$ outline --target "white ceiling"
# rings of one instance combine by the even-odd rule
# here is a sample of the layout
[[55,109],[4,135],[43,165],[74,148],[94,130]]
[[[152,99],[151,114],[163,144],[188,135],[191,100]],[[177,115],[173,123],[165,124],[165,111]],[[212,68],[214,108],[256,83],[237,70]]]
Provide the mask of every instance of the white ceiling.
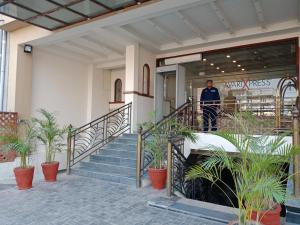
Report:
[[125,48],[129,43],[138,42],[143,46],[157,54],[196,47],[221,40],[228,40],[239,37],[246,37],[254,34],[259,35],[278,31],[282,31],[294,29],[299,29],[300,13],[300,5],[299,0],[184,0],[164,0],[160,1],[156,1],[146,6],[131,10],[55,33],[47,37],[30,42],[34,45],[46,51],[85,62],[91,62],[103,64],[107,62],[115,61],[119,61],[124,58]]

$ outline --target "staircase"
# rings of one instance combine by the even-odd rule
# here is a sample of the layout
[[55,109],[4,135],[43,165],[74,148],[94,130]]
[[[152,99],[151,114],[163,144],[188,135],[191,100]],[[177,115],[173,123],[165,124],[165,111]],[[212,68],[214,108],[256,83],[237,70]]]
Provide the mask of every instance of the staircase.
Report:
[[133,187],[136,183],[136,151],[137,135],[124,133],[111,142],[88,157],[86,160],[80,161],[79,166],[72,168],[72,174],[99,179],[120,184],[132,185]]

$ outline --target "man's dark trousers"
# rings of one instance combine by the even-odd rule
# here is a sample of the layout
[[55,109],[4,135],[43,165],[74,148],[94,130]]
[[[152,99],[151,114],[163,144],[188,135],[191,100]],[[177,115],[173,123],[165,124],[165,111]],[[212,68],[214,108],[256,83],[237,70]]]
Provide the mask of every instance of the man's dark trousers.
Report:
[[208,132],[209,126],[209,119],[211,122],[211,130],[213,131],[217,131],[217,113],[216,106],[203,106],[203,130],[204,132]]

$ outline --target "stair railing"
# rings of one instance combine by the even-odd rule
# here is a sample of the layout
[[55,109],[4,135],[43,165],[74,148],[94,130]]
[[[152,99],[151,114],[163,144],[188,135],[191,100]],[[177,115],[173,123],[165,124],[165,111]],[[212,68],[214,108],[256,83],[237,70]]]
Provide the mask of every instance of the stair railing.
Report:
[[191,166],[187,159],[184,155],[184,137],[174,137],[170,136],[168,140],[167,155],[167,194],[169,198],[176,192],[178,192],[185,197],[193,199],[195,198],[195,181],[193,180],[189,181],[185,179],[186,172],[188,171]]
[[71,167],[81,161],[113,140],[117,137],[126,132],[131,132],[131,125],[132,103],[129,103],[97,119],[96,119],[89,123],[74,130],[70,129],[68,137],[67,146],[68,150],[67,155],[67,172],[69,175]]
[[[153,160],[153,156],[152,155],[149,151],[145,150],[145,141],[151,139],[152,133],[154,129],[154,127],[150,128],[147,130],[143,131],[141,126],[138,131],[137,151],[136,158],[137,156],[136,173],[136,184],[137,188],[141,187],[142,176],[145,174],[148,168],[151,164]],[[164,126],[168,126],[170,120],[175,119],[179,122],[192,127],[194,122],[193,111],[193,103],[191,102],[187,102],[181,106],[164,118],[158,122],[157,122],[156,126],[162,127]],[[171,131],[171,126],[170,128],[170,133]]]

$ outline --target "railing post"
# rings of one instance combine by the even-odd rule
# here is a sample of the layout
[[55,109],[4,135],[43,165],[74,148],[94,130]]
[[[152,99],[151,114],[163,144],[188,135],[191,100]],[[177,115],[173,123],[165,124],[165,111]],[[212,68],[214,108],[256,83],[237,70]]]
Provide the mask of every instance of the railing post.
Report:
[[72,141],[71,143],[72,139],[72,125],[69,125],[68,130],[67,145],[67,174],[70,175],[71,165],[71,151],[72,153],[71,145]]
[[142,155],[142,127],[139,127],[138,132],[138,136],[136,152],[136,187],[139,188],[141,187],[141,173]]
[[172,160],[172,148],[171,137],[168,138],[167,153],[167,196],[170,197],[172,196],[172,163],[173,165]]
[[[293,180],[294,180],[294,194],[296,197],[300,197],[300,154],[298,154],[294,156],[293,163],[293,168],[295,176]],[[296,106],[293,110],[292,115],[293,113],[293,144],[294,146],[298,146],[300,145],[299,134],[299,111]]]

